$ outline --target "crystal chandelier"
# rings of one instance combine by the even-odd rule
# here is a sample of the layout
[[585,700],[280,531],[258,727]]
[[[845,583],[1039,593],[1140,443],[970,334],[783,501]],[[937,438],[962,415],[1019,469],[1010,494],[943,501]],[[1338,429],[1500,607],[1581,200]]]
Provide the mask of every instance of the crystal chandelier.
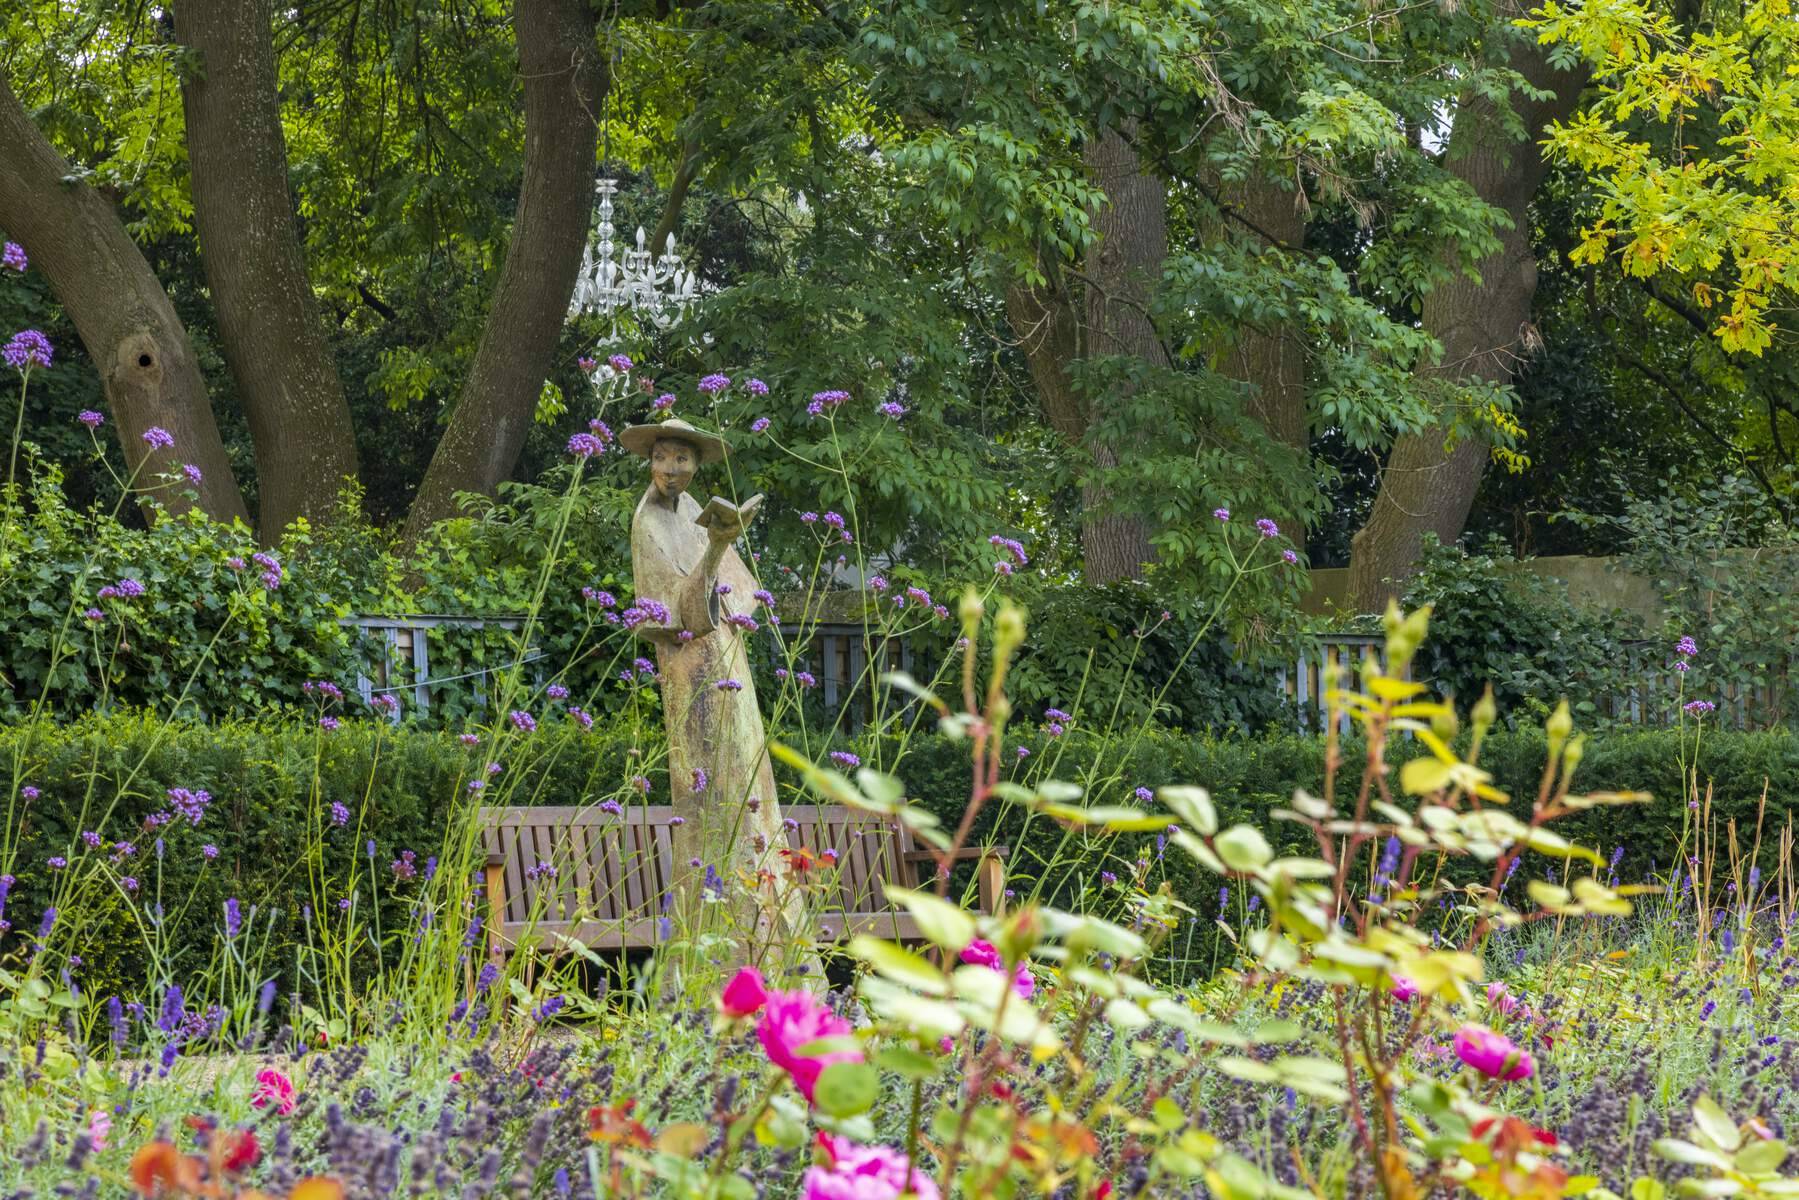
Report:
[[617,181],[603,178],[596,183],[598,222],[593,236],[587,244],[570,303],[569,317],[595,313],[607,319],[615,337],[619,320],[628,313],[664,331],[680,320],[698,296],[697,274],[685,268],[676,253],[675,238],[671,232],[662,256],[652,259],[642,226],[636,230],[636,248],[615,256],[612,196],[617,192]]

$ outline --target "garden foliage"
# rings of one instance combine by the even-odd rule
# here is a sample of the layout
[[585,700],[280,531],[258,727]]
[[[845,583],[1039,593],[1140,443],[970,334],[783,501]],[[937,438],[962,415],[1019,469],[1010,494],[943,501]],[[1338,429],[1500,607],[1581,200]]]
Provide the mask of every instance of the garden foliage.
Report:
[[[386,929],[400,929],[419,887],[392,869],[409,850],[420,865],[441,854],[464,805],[456,798],[489,760],[454,736],[368,718],[347,720],[331,732],[287,722],[164,723],[143,714],[124,713],[35,730],[0,728],[0,762],[20,761],[21,779],[38,794],[21,811],[7,848],[22,862],[41,863],[80,844],[83,831],[100,830],[110,877],[163,900],[171,966],[202,960],[227,899],[255,896],[281,970],[305,937],[306,860],[316,844],[325,877],[356,883],[359,905],[378,907]],[[1203,777],[1224,819],[1254,821],[1323,773],[1326,747],[1312,737],[1223,738],[1153,730],[1136,737],[1100,738],[1076,721],[1060,736],[1021,716],[1006,779],[1028,784],[1047,778],[1075,780],[1109,803],[1143,805],[1136,791]],[[994,808],[975,821],[974,841],[1008,846],[1013,873],[1035,899],[1073,909],[1114,912],[1128,893],[1105,878],[1129,878],[1142,856],[1194,911],[1228,918],[1233,910],[1206,875],[1147,833],[1088,838],[1020,810]],[[668,803],[659,725],[625,720],[591,732],[565,718],[541,723],[526,752],[506,758],[509,795],[545,805]],[[1643,789],[1654,801],[1564,822],[1569,832],[1620,856],[1620,869],[1635,876],[1669,868],[1667,850],[1688,823],[1681,754],[1691,729],[1610,733],[1588,750],[1581,772],[1595,790]],[[1799,795],[1799,735],[1706,733],[1700,745],[1699,785],[1714,790],[1713,816],[1753,828],[1764,786],[1772,796]],[[953,741],[893,738],[814,741],[813,751],[839,746],[903,774],[913,800],[952,828],[966,805],[967,751]],[[148,973],[148,952],[115,896],[83,942],[90,988],[135,986]],[[1547,748],[1539,731],[1489,734],[1482,749],[1482,765],[1507,792],[1528,793],[1542,773]],[[1209,971],[1219,952],[1215,927],[1198,926],[1156,968],[1186,978]],[[14,913],[42,912],[54,881],[35,869],[21,874],[6,902]],[[212,797],[201,821],[149,825],[177,787]],[[1359,787],[1363,760],[1352,743],[1338,780],[1347,789]],[[1401,764],[1426,752],[1421,742],[1401,740],[1389,748],[1388,760]],[[1276,826],[1269,834],[1283,851],[1300,848]],[[1776,842],[1763,845],[1763,867],[1772,870]],[[776,766],[786,788],[800,783],[790,769]]]

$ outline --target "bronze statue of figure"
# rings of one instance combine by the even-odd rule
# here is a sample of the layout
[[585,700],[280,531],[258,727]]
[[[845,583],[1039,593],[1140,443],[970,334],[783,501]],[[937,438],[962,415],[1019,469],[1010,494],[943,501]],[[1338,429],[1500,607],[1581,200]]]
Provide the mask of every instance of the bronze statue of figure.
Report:
[[[759,607],[758,584],[734,548],[761,504],[760,494],[739,507],[716,496],[703,508],[687,492],[698,468],[724,458],[723,441],[677,418],[628,428],[619,435],[621,445],[650,461],[651,483],[635,509],[631,533],[635,597],[665,605],[668,619],[643,621],[635,631],[654,644],[668,736],[671,804],[681,821],[674,838],[676,893],[690,927],[705,912],[726,912],[737,925],[735,934],[760,956],[771,946],[788,946],[809,959],[812,953],[804,926],[804,905],[778,854],[787,846],[745,641]],[[705,868],[714,869],[724,881],[725,903],[705,904]],[[748,894],[756,896],[754,906],[729,903]]]

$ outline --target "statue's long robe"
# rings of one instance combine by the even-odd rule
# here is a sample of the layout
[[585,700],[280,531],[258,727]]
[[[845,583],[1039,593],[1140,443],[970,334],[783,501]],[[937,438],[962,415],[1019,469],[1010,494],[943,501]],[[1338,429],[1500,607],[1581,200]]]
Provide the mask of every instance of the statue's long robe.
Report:
[[[758,586],[734,548],[727,548],[712,576],[700,571],[710,542],[707,530],[695,523],[703,508],[683,492],[672,511],[651,485],[637,506],[631,528],[636,599],[654,599],[669,608],[668,623],[646,622],[637,631],[654,643],[668,735],[671,804],[684,823],[674,831],[675,874],[685,920],[694,921],[702,914],[728,916],[741,939],[760,950],[778,930],[790,946],[803,942],[803,907],[778,852],[787,845],[763,725],[745,647],[745,631],[728,622],[733,614],[754,618],[761,604],[753,595]],[[708,901],[703,883],[707,866],[726,878],[727,902]],[[753,893],[756,904],[734,902]],[[728,680],[741,686],[720,688]]]

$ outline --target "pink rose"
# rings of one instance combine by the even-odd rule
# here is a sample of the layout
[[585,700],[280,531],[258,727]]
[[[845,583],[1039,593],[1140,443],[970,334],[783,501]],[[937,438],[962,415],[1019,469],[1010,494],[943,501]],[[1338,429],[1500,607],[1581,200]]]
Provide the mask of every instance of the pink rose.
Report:
[[1502,1014],[1511,1015],[1519,1006],[1517,999],[1510,994],[1505,983],[1501,981],[1495,981],[1487,988],[1487,998],[1490,1006],[1496,1007]]
[[[1005,968],[1003,959],[996,947],[986,940],[976,939],[961,951],[960,956],[962,962],[987,968],[1003,973]],[[1029,999],[1034,993],[1035,982],[1027,961],[1020,961],[1013,975],[1013,988],[1018,996]]]
[[939,1200],[940,1194],[934,1181],[912,1166],[904,1152],[888,1147],[859,1145],[821,1132],[819,1142],[828,1159],[828,1165],[809,1167],[804,1178],[804,1200],[894,1200],[906,1193],[923,1200]]
[[296,1107],[296,1091],[290,1079],[275,1069],[265,1069],[257,1074],[251,1101],[252,1106],[260,1108],[273,1104],[278,1114],[286,1116]]
[[1409,1001],[1415,998],[1419,993],[1418,985],[1411,978],[1400,976],[1393,976],[1391,991],[1394,998],[1401,1001]]
[[996,947],[986,940],[976,939],[961,951],[960,958],[962,962],[987,967],[996,971],[1004,970],[1003,960]]
[[1469,1024],[1462,1027],[1454,1037],[1454,1052],[1465,1064],[1490,1077],[1511,1081],[1527,1078],[1535,1071],[1532,1056],[1503,1035],[1480,1025]]
[[719,1006],[726,1016],[733,1018],[749,1017],[761,1009],[768,999],[765,982],[758,970],[744,966],[727,983],[719,999]]
[[756,1035],[771,1062],[787,1071],[796,1086],[808,1100],[812,1102],[818,1077],[831,1064],[864,1061],[860,1049],[838,1049],[810,1054],[801,1053],[802,1048],[821,1039],[842,1037],[851,1034],[851,1024],[830,1012],[823,1003],[807,992],[769,992]]

